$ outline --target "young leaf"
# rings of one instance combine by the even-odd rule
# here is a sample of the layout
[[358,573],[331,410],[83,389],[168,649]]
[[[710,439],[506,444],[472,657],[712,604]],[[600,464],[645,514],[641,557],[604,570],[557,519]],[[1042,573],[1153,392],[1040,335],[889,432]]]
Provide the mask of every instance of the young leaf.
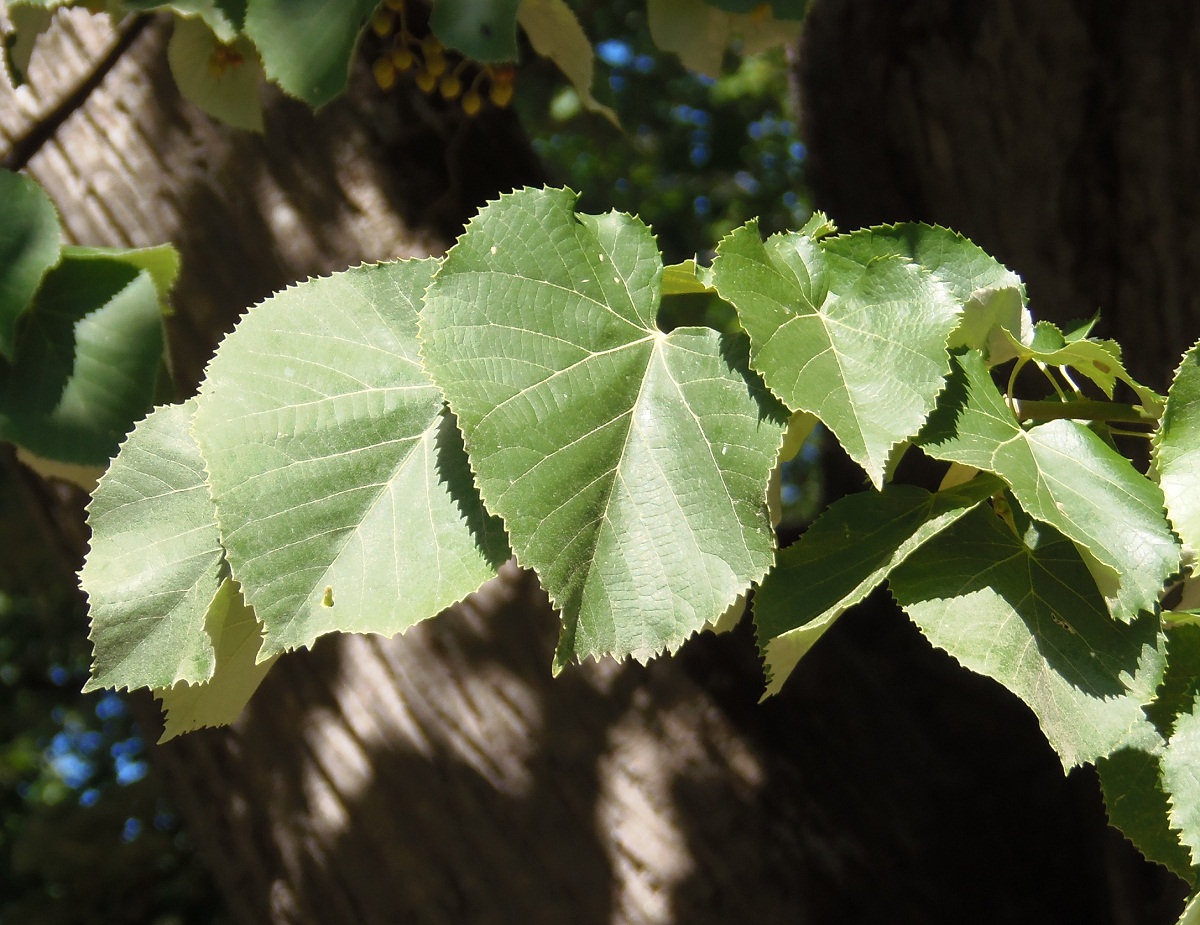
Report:
[[259,663],[255,660],[261,644],[261,629],[253,610],[245,605],[236,582],[227,578],[221,585],[206,617],[205,630],[215,648],[215,669],[210,679],[202,683],[181,682],[173,687],[155,690],[154,695],[160,700],[165,716],[164,731],[159,740],[160,744],[181,734],[201,728],[227,725],[236,720],[278,656]]
[[265,73],[287,93],[317,109],[345,90],[348,81],[350,62],[364,23],[377,4],[376,0],[350,0],[332,4],[324,0],[247,0],[244,31],[258,48]]
[[977,351],[956,356],[950,383],[917,443],[931,456],[989,471],[1006,480],[1022,507],[1033,517],[1057,528],[1080,547],[1097,584],[1102,589],[1114,616],[1127,622],[1141,611],[1153,611],[1165,582],[1179,567],[1181,551],[1164,517],[1162,492],[1085,426],[1076,421],[1054,420],[1024,431],[1009,409]]
[[1011,355],[1024,360],[1034,360],[1048,366],[1068,367],[1089,378],[1111,399],[1116,381],[1120,380],[1130,386],[1145,409],[1152,414],[1162,411],[1163,399],[1152,390],[1132,379],[1123,366],[1121,348],[1115,341],[1082,337],[1068,338],[1055,324],[1040,320],[1034,327],[1031,338],[1022,343],[1008,331],[998,332],[1009,344]]
[[1177,717],[1174,731],[1162,757],[1162,783],[1170,798],[1170,819],[1172,826],[1180,831],[1182,842],[1190,849],[1192,865],[1200,865],[1200,695],[1197,695],[1188,711]]
[[755,595],[753,608],[759,643],[764,655],[768,680],[765,696],[776,694],[801,658],[846,610],[865,599],[893,570],[926,541],[949,526],[1003,485],[992,476],[981,476],[954,489],[934,494],[913,486],[890,485],[881,492],[866,491],[848,496],[832,504],[798,541],[780,553],[777,562]]
[[801,22],[790,19],[778,19],[770,14],[745,14],[731,13],[701,0],[647,0],[648,28],[658,48],[678,55],[685,68],[715,79],[720,76],[725,53],[735,38],[740,38],[742,54],[753,55],[792,40],[799,34]]
[[781,443],[786,416],[747,371],[744,338],[726,340],[710,329],[680,328],[665,336],[654,325],[660,301],[661,259],[649,228],[628,215],[574,215],[574,192],[526,189],[489,204],[470,223],[430,286],[421,322],[424,359],[459,419],[486,507],[505,519],[519,561],[533,568],[562,613],[564,625],[555,664],[600,653],[643,659],[678,647],[687,636],[718,617],[772,562],[774,543],[766,502],[769,475]]
[[1200,341],[1186,353],[1170,387],[1159,431],[1155,438],[1154,459],[1170,519],[1184,544],[1193,550],[1200,551]]
[[1164,662],[1157,618],[1148,614],[1126,625],[1111,620],[1074,545],[1048,526],[1028,530],[1024,541],[987,507],[976,507],[946,530],[929,540],[891,573],[890,584],[896,599],[931,642],[973,671],[994,678],[1027,703],[1036,714],[1045,734],[1067,768],[1103,757],[1124,746],[1155,748],[1161,740],[1141,708],[1151,700],[1163,673]]
[[906,258],[872,254],[870,235],[856,234],[816,241],[804,234],[775,235],[763,243],[754,221],[727,236],[719,245],[713,273],[719,295],[734,305],[751,341],[751,361],[773,392],[791,409],[813,412],[834,434],[851,457],[866,469],[876,487],[881,487],[889,456],[894,445],[918,432],[935,403],[950,367],[945,345],[961,311],[946,286]]
[[594,55],[592,47],[577,18],[564,0],[522,0],[517,16],[517,21],[526,34],[536,53],[553,61],[571,82],[585,108],[602,115],[615,125],[620,125],[616,113],[596,100],[591,91],[594,75]]
[[442,396],[418,363],[416,338],[418,306],[437,263],[428,259],[357,268],[281,291],[251,310],[217,351],[198,399],[193,429],[203,454],[229,564],[267,632],[259,660],[336,631],[394,634],[439,612],[476,589],[508,555],[502,529],[482,512],[453,421],[443,411]]
[[14,359],[18,320],[29,307],[46,274],[60,260],[61,234],[57,213],[49,198],[36,182],[20,174],[0,169],[0,358]]
[[159,407],[136,426],[96,489],[87,512],[92,542],[79,578],[89,599],[94,656],[91,678],[84,690],[104,688],[168,687],[178,681],[201,682],[211,677],[216,659],[205,631],[205,620],[221,582],[223,554],[213,506],[205,485],[203,459],[188,429],[194,402]]
[[163,366],[162,302],[151,272],[139,269],[123,254],[97,256],[73,254],[64,249],[63,260],[47,275],[20,327],[16,348],[16,358],[0,388],[0,436],[43,458],[80,465],[105,465],[134,421],[143,416],[153,403]]
[[204,22],[198,19],[177,19],[168,46],[168,62],[180,93],[210,115],[234,127],[262,132],[263,124],[260,85],[263,79],[263,71],[253,44],[243,36],[223,43]]
[[698,265],[694,258],[664,267],[662,275],[662,296],[708,293],[715,291],[712,282],[712,270]]
[[1171,828],[1169,821],[1169,801],[1161,783],[1161,756],[1136,748],[1124,748],[1096,762],[1110,824],[1118,828],[1147,859],[1164,866],[1193,886],[1197,883],[1197,870],[1192,867],[1191,856],[1180,840],[1179,832]]

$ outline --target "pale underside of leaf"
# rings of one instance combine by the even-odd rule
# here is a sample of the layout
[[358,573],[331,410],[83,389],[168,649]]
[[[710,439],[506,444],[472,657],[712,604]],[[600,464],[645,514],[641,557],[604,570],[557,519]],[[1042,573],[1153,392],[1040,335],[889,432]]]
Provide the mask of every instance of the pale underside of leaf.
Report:
[[797,542],[783,551],[754,598],[754,612],[760,647],[763,651],[768,680],[764,698],[778,692],[798,662],[845,611],[866,598],[885,578],[922,544],[958,520],[974,506],[1001,487],[1000,481],[984,475],[960,487],[933,494],[912,486],[890,485],[882,493],[864,492],[848,496],[832,505]]
[[252,609],[245,605],[236,582],[226,579],[221,585],[206,616],[205,631],[212,640],[215,651],[215,669],[210,679],[202,683],[181,682],[172,687],[154,690],[154,694],[160,701],[165,715],[164,730],[158,744],[195,729],[227,725],[235,721],[274,663],[277,655],[258,663],[256,657],[262,641],[261,628]]
[[994,384],[981,356],[973,350],[955,358],[951,383],[918,442],[929,455],[991,472],[1006,480],[1022,507],[1032,516],[1055,527],[1078,545],[1114,616],[1127,622],[1143,611],[1154,611],[1165,581],[1178,570],[1181,551],[1165,520],[1163,493],[1082,423],[1056,419],[1024,431]]
[[241,37],[229,45],[224,45],[201,19],[177,19],[168,47],[168,61],[175,81],[181,93],[207,113],[234,127],[261,132],[263,123],[260,89],[264,76],[256,49],[248,39]]
[[199,682],[210,678],[215,663],[212,646],[204,630],[204,618],[220,585],[223,555],[213,506],[205,485],[203,461],[188,429],[194,402],[160,407],[137,425],[98,487],[88,508],[92,542],[79,579],[89,599],[94,653],[92,676],[85,689],[167,687],[180,680]]
[[1171,521],[1184,544],[1193,551],[1200,552],[1200,343],[1196,343],[1185,355],[1173,379],[1159,431],[1155,438],[1154,459]]
[[763,243],[754,222],[737,230],[720,243],[714,269],[715,285],[722,297],[734,305],[752,344],[751,363],[774,393],[791,409],[808,411],[819,417],[880,488],[893,447],[918,432],[935,403],[950,367],[945,345],[961,311],[946,286],[904,257],[859,255],[857,246],[843,238],[815,240],[804,234],[776,235]]
[[725,54],[734,38],[740,38],[742,54],[753,55],[792,40],[799,34],[801,23],[795,20],[777,19],[768,13],[744,14],[727,12],[700,0],[648,0],[647,11],[649,30],[657,46],[664,51],[675,53],[686,68],[714,79],[720,76]]
[[285,290],[253,309],[217,352],[198,401],[193,430],[203,451],[230,566],[267,631],[259,659],[312,642],[320,635],[334,631],[394,634],[435,614],[474,591],[508,555],[501,528],[482,512],[453,421],[444,413],[441,394],[425,374],[417,357],[416,325],[421,296],[437,262],[409,261],[350,270]]
[[1189,710],[1177,718],[1174,730],[1162,758],[1162,782],[1170,800],[1170,818],[1172,826],[1180,831],[1182,842],[1190,849],[1193,866],[1200,864],[1200,694],[1194,700]]
[[562,612],[564,627],[555,663],[604,653],[643,659],[678,647],[687,636],[720,616],[733,600],[767,570],[774,548],[766,501],[768,478],[782,439],[783,415],[745,368],[744,340],[727,341],[708,329],[679,329],[665,336],[653,326],[659,303],[661,261],[649,229],[628,215],[575,216],[573,192],[525,190],[493,202],[472,221],[433,282],[422,319],[423,356],[459,419],[487,508],[505,519],[519,561],[537,571],[543,585]]
[[897,600],[930,641],[969,669],[997,680],[1029,705],[1066,768],[1097,760],[1125,746],[1154,750],[1162,742],[1141,708],[1149,703],[1162,676],[1165,661],[1156,619],[1148,614],[1127,625],[1112,620],[1074,545],[1050,528],[1042,526],[1022,540],[987,507],[979,507],[928,542],[891,574],[890,585]]
[[522,0],[517,16],[517,21],[526,34],[535,52],[553,61],[571,82],[585,108],[602,115],[616,126],[620,123],[613,109],[600,103],[592,94],[595,66],[593,49],[576,16],[564,0]]

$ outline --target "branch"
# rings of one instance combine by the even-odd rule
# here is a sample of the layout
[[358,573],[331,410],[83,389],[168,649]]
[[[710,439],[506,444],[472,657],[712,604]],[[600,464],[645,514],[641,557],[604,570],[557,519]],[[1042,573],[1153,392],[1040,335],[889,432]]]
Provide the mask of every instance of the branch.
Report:
[[98,88],[108,74],[141,33],[151,19],[146,15],[138,15],[119,31],[117,39],[106,54],[79,83],[71,92],[64,97],[23,135],[14,141],[13,145],[0,161],[0,167],[13,171],[21,170],[56,133],[62,125],[73,113],[84,105],[93,91]]
[[1158,420],[1158,416],[1138,406],[1103,401],[1083,399],[1063,402],[1053,401],[1034,401],[1018,400],[1014,402],[1016,414],[1019,420],[1046,420],[1061,419],[1094,420],[1113,422],[1129,422],[1147,424],[1155,424]]

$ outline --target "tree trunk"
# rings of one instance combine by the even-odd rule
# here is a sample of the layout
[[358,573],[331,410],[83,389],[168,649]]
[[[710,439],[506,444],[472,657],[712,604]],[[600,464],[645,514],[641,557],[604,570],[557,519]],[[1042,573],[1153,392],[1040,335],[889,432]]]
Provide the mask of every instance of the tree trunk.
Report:
[[[1146,896],[1109,877],[1103,819],[1091,780],[1064,776],[1026,708],[929,647],[906,620],[878,606],[844,618],[808,658],[782,696],[760,707],[761,671],[745,628],[728,638],[698,637],[678,657],[643,666],[593,663],[548,675],[556,620],[531,577],[511,568],[461,606],[396,638],[334,637],[281,660],[234,729],[192,733],[154,751],[160,770],[237,919],[247,923],[676,922],[1150,922]],[[439,251],[471,210],[502,188],[537,179],[537,168],[507,117],[469,121],[413,93],[382,96],[358,73],[348,96],[313,117],[297,104],[272,96],[264,138],[223,129],[179,99],[165,71],[163,29],[154,24],[132,39],[110,75],[31,157],[27,168],[56,198],[72,238],[91,244],[177,243],[185,259],[171,335],[183,387],[193,387],[217,336],[230,328],[239,309],[296,279],[370,259]],[[113,38],[75,11],[44,50],[33,93],[0,96],[0,129],[19,140],[103,57]],[[830,202],[843,224],[857,220]]]
[[1063,320],[1102,313],[1103,330],[1124,344],[1135,374],[1164,389],[1182,354],[1200,335],[1200,291],[1192,284],[1200,268],[1200,7],[1187,0],[1151,4],[1057,0],[918,0],[902,3],[817,0],[806,27],[798,68],[813,196],[845,228],[907,219],[941,223],[961,231],[1024,276],[1036,317]]

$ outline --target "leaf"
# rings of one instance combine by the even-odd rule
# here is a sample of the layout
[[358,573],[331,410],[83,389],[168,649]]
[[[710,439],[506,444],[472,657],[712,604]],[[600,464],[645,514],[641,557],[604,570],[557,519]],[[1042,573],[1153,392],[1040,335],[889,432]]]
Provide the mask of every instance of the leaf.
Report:
[[779,19],[768,13],[762,15],[729,13],[701,0],[647,0],[648,28],[657,46],[664,51],[677,54],[686,68],[715,79],[720,76],[725,53],[735,39],[740,38],[742,55],[753,55],[793,40],[799,35],[800,21]]
[[964,306],[961,320],[950,338],[949,346],[986,350],[992,364],[1012,358],[1012,350],[994,329],[998,326],[1011,333],[1019,343],[1032,337],[1033,323],[1025,302],[1024,285],[1020,278],[968,239],[946,228],[918,223],[903,223],[865,229],[852,236],[863,257],[901,256],[912,260],[946,285],[955,301]]
[[654,327],[660,300],[662,262],[650,230],[628,214],[574,215],[575,194],[569,190],[524,190],[493,201],[472,220],[432,282],[422,317],[423,357],[459,419],[484,503],[505,520],[519,561],[535,570],[564,619],[555,665],[601,653],[644,659],[679,647],[685,638],[719,616],[771,563],[775,546],[765,496],[787,418],[747,371],[744,338],[728,340],[709,329],[681,328],[665,335]]
[[1172,827],[1179,830],[1181,841],[1190,849],[1192,865],[1200,864],[1200,695],[1197,695],[1189,709],[1177,717],[1174,730],[1162,758],[1162,781],[1170,801],[1170,819]]
[[18,88],[27,83],[29,67],[37,38],[48,30],[53,18],[53,10],[64,1],[52,2],[11,2],[7,4],[6,13],[11,29],[4,37],[5,63],[13,87]]
[[809,0],[769,0],[765,2],[761,0],[706,0],[709,4],[719,9],[734,13],[763,15],[767,12],[773,12],[774,16],[781,19],[790,19],[799,20],[803,18],[807,10]]
[[1154,748],[1161,741],[1142,711],[1162,677],[1164,662],[1156,618],[1148,614],[1127,625],[1111,620],[1074,545],[1048,526],[1035,527],[1021,540],[989,508],[977,507],[922,546],[894,571],[889,580],[895,598],[931,642],[969,669],[997,680],[1029,705],[1066,768],[1107,756],[1123,746]]
[[1039,321],[1034,327],[1031,338],[1026,342],[1017,339],[1008,331],[998,332],[1009,345],[1011,354],[1024,361],[1033,360],[1048,366],[1068,367],[1089,378],[1111,399],[1115,384],[1120,379],[1132,388],[1144,408],[1151,414],[1157,414],[1163,408],[1163,399],[1152,390],[1134,380],[1123,367],[1121,347],[1115,341],[1086,338],[1068,339],[1056,325],[1046,321]]
[[525,32],[535,52],[553,61],[572,83],[585,108],[602,115],[614,125],[619,127],[619,120],[614,110],[596,100],[591,91],[595,70],[593,48],[575,15],[564,0],[522,0],[517,15],[517,21]]
[[205,631],[212,640],[216,656],[216,668],[210,680],[196,684],[181,682],[173,687],[155,690],[154,694],[161,702],[165,715],[164,730],[158,744],[195,729],[227,725],[235,721],[274,663],[276,655],[258,664],[255,659],[261,644],[260,626],[252,609],[245,605],[236,582],[226,578],[221,585],[205,619]]
[[969,510],[1002,486],[998,480],[986,475],[949,491],[932,494],[915,486],[890,485],[881,492],[868,491],[850,495],[832,504],[798,541],[782,551],[754,598],[754,618],[769,680],[764,697],[777,693],[801,658],[846,610],[865,599],[891,572],[926,541],[958,520]]
[[337,4],[325,0],[247,0],[244,31],[258,49],[266,75],[287,93],[315,108],[321,107],[343,91],[348,83],[350,62],[363,26],[377,4],[375,0],[346,0]]
[[145,270],[151,278],[166,313],[165,302],[174,285],[180,270],[180,256],[173,246],[167,244],[133,249],[97,247],[65,246],[62,250],[63,258],[80,261],[95,260],[102,262],[114,261],[138,270]]
[[215,665],[214,649],[204,630],[206,616],[221,583],[223,554],[213,505],[205,485],[203,458],[188,429],[194,402],[158,407],[133,430],[95,492],[87,510],[92,542],[79,578],[89,599],[94,656],[91,677],[84,690],[108,688],[168,687],[178,681],[200,682],[210,678]]
[[180,93],[210,115],[234,127],[261,132],[263,128],[262,107],[258,91],[264,75],[257,52],[251,42],[243,37],[227,44],[222,42],[205,23],[198,19],[177,19],[168,46],[168,61]]
[[485,63],[515,62],[518,57],[516,38],[516,23],[521,0],[434,0],[429,26],[443,44],[462,53],[466,57]]
[[734,305],[751,341],[751,363],[789,409],[811,411],[833,432],[852,459],[865,468],[876,487],[881,487],[891,448],[918,432],[935,403],[950,367],[945,341],[957,322],[959,308],[944,285],[905,258],[871,254],[871,237],[858,234],[816,241],[804,234],[775,235],[763,243],[753,222],[729,234],[718,247],[714,270],[715,286],[722,297]]
[[161,298],[151,274],[130,262],[128,253],[111,256],[78,255],[65,248],[62,261],[47,275],[20,327],[16,348],[16,358],[0,388],[0,437],[18,444],[39,457],[79,465],[106,465],[132,424],[149,410],[158,390],[164,351]]
[[437,262],[428,259],[357,268],[281,291],[251,310],[219,348],[198,399],[193,429],[208,466],[209,482],[229,563],[266,631],[260,661],[334,631],[394,634],[438,613],[475,590],[508,555],[501,528],[482,511],[452,418],[444,414],[442,396],[422,369],[417,356],[417,311]]
[[1160,760],[1158,755],[1134,748],[1124,748],[1096,762],[1110,823],[1121,831],[1148,860],[1162,865],[1194,886],[1197,882],[1197,871],[1193,869],[1190,854],[1180,841],[1178,831],[1171,829],[1168,819],[1169,802],[1160,782]]
[[1154,441],[1154,461],[1171,522],[1184,544],[1194,551],[1200,551],[1200,341],[1185,354],[1173,379],[1159,429]]
[[176,15],[176,27],[184,20],[203,22],[221,43],[230,43],[234,41],[242,27],[245,16],[245,0],[172,0],[168,3],[157,0],[119,0],[123,11],[149,12],[168,11]]
[[1115,617],[1128,622],[1141,611],[1153,611],[1165,581],[1180,567],[1180,549],[1164,517],[1162,492],[1085,426],[1075,421],[1053,420],[1024,431],[1009,409],[977,352],[972,351],[955,357],[950,383],[917,443],[931,456],[992,472],[1007,481],[1021,506],[1033,517],[1053,526],[1078,544]]
[[714,292],[712,270],[698,265],[694,258],[680,263],[664,267],[662,275],[662,296],[696,294]]
[[14,357],[18,320],[30,305],[46,274],[60,260],[61,234],[57,212],[49,198],[37,183],[20,174],[0,169],[0,355],[10,360]]

